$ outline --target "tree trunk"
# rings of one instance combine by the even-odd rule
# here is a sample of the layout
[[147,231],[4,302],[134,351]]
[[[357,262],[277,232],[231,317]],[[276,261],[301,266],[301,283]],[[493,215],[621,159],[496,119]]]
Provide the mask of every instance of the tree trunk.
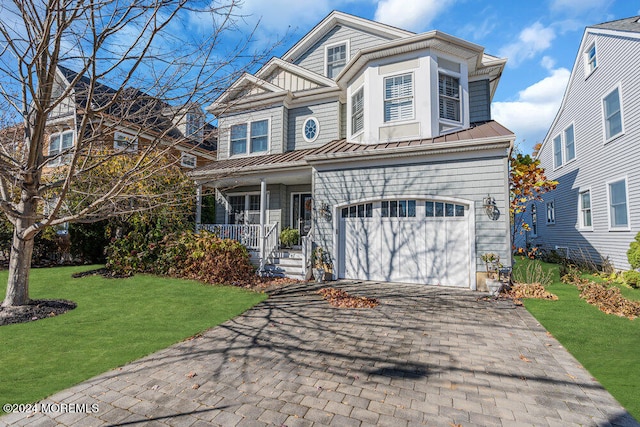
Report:
[[19,237],[16,229],[14,232],[9,264],[9,274],[6,294],[2,307],[25,305],[29,302],[29,295],[28,291],[29,279],[34,241],[33,237],[26,240]]
[[9,272],[8,281],[5,299],[2,304],[3,307],[18,306],[27,304],[30,300],[28,291],[29,281],[29,276],[34,246],[34,240],[36,233],[32,232],[25,236],[25,231],[34,223],[33,219],[36,213],[37,203],[33,198],[27,196],[26,190],[23,194],[23,202],[19,204],[19,208],[24,214],[24,218],[18,218],[15,223],[9,263]]

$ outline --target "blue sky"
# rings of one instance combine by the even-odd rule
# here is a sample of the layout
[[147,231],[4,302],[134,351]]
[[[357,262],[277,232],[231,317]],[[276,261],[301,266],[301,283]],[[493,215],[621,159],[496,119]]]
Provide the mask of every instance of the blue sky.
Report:
[[522,151],[530,152],[534,144],[542,141],[558,109],[586,26],[640,14],[640,0],[497,0],[491,1],[463,0],[244,0],[241,13],[247,15],[247,28],[260,18],[257,40],[266,45],[289,32],[290,36],[275,55],[280,55],[334,9],[417,32],[422,32],[436,29],[470,41],[485,47],[485,53],[505,57],[509,60],[493,100],[493,117],[516,133],[518,145]]

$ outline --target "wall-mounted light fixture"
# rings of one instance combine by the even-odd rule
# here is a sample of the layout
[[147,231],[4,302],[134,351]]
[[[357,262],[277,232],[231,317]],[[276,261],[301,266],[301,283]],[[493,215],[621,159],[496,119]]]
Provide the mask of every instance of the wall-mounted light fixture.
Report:
[[331,221],[332,215],[330,207],[327,203],[322,203],[319,207],[318,212],[322,218],[323,217],[326,221]]
[[495,199],[491,195],[487,195],[487,197],[483,198],[483,207],[488,217],[493,220],[497,220],[499,216],[499,212],[497,208]]

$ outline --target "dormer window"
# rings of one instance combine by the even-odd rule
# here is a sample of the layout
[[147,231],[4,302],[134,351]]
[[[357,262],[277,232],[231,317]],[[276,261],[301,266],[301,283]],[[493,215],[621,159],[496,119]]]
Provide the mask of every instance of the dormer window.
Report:
[[439,76],[439,118],[459,122],[461,121],[460,107],[461,103],[460,94],[460,82],[458,78],[445,74],[440,73]]
[[348,42],[343,42],[336,45],[326,47],[326,73],[327,77],[334,79],[344,67],[347,61]]
[[203,129],[204,121],[202,115],[197,113],[186,113],[186,136],[201,139],[203,136]]
[[238,155],[264,152],[268,151],[269,139],[268,133],[269,129],[268,119],[230,126],[230,155]]

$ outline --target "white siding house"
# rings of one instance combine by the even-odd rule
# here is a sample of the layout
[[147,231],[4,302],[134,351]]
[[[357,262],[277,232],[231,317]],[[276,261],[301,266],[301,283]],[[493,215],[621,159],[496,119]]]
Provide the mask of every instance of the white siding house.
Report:
[[[203,226],[240,239],[257,232],[260,238],[248,238],[263,268],[284,266],[283,259],[295,256],[276,249],[278,231],[285,227],[297,228],[302,236],[303,259],[308,259],[309,247],[321,247],[332,257],[334,278],[431,284],[475,289],[483,284],[481,255],[486,252],[497,252],[507,266],[510,262],[507,161],[515,136],[508,130],[491,120],[490,103],[507,60],[486,54],[483,47],[437,31],[418,34],[339,12],[332,12],[281,57],[271,60],[253,75],[245,74],[207,109],[218,118],[219,129],[218,160],[192,172],[199,185],[216,192],[219,224]],[[490,216],[482,203],[489,195],[492,202]]]
[[537,235],[528,235],[530,244],[566,253],[571,257],[587,256],[599,264],[607,260],[617,269],[629,269],[626,253],[630,243],[640,230],[640,129],[640,35],[639,16],[586,27],[560,109],[545,139],[538,156],[549,178],[559,181],[558,189],[545,195],[544,202],[537,205]]

